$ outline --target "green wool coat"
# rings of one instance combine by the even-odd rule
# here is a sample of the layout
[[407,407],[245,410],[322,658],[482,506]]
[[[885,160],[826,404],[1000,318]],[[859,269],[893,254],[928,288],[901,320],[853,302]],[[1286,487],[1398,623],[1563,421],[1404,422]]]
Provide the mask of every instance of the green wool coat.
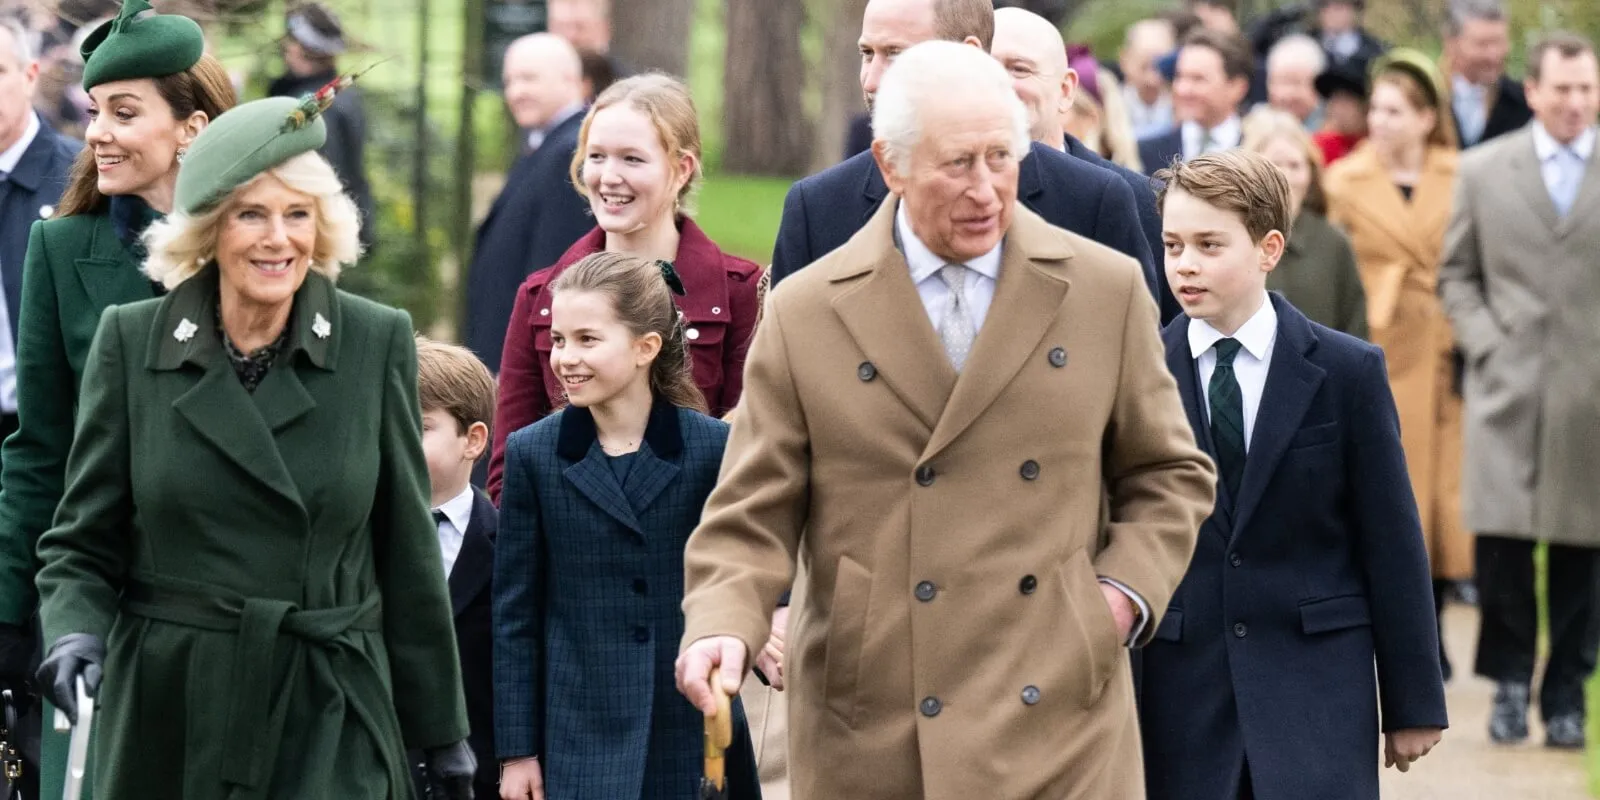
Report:
[[342,292],[315,272],[297,292],[286,348],[253,394],[242,388],[216,331],[217,273],[212,267],[163,298],[107,309],[90,352],[64,495],[52,529],[40,540],[39,590],[46,642],[77,631],[106,638],[108,652],[95,722],[96,796],[124,800],[176,798],[394,800],[413,796],[404,749],[440,746],[465,738],[467,726],[450,611],[421,445],[414,342],[408,316]]

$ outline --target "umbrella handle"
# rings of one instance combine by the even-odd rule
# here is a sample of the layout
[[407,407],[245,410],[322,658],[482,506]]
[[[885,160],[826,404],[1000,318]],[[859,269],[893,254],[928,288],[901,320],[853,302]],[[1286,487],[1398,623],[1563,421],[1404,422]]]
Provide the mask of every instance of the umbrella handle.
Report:
[[725,752],[733,740],[733,727],[730,696],[721,688],[722,684],[717,673],[717,668],[713,666],[708,677],[708,684],[712,687],[717,703],[717,715],[705,718],[705,778],[719,790],[725,788]]

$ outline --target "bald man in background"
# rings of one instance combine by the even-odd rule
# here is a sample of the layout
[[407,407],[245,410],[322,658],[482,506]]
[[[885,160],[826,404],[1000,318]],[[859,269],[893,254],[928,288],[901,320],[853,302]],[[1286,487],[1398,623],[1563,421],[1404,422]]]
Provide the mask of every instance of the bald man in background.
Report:
[[[1159,266],[1164,252],[1161,224],[1153,190],[1148,177],[1107,160],[1079,140],[1065,133],[1059,123],[1061,113],[1072,104],[1079,82],[1078,74],[1068,66],[1065,44],[1059,30],[1044,17],[1020,8],[1008,7],[995,10],[995,30],[991,53],[1007,70],[1016,92],[1028,111],[1031,138],[1039,143],[1116,173],[1132,189],[1141,229]],[[1181,309],[1167,284],[1164,270],[1157,269],[1160,292],[1161,321],[1163,325],[1179,314]]]
[[518,285],[532,272],[550,265],[595,225],[587,202],[571,185],[568,173],[585,110],[581,60],[578,52],[565,38],[545,32],[522,37],[508,47],[503,66],[504,99],[519,128],[525,131],[524,152],[510,169],[505,186],[478,231],[473,260],[466,277],[467,301],[461,339],[496,373]]

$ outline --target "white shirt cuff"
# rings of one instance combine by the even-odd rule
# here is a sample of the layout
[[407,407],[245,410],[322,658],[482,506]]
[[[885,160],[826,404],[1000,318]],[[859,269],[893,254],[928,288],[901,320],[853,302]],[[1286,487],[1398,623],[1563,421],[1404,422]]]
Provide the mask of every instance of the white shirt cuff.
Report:
[[1140,618],[1135,624],[1123,645],[1131,647],[1140,640],[1151,619],[1151,612],[1148,604],[1137,592],[1121,582],[1107,577],[1098,577],[1099,582],[1109,585],[1125,594],[1140,609]]

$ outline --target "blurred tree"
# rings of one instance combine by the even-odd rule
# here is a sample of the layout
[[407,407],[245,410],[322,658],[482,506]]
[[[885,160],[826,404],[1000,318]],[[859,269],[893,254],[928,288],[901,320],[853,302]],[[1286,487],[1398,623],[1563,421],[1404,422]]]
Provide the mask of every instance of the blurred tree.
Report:
[[635,71],[659,70],[681,77],[687,74],[690,33],[695,14],[695,0],[613,0],[611,14],[613,33],[611,51],[622,64]]
[[821,77],[821,112],[817,121],[810,171],[819,170],[838,162],[844,149],[848,126],[855,116],[866,111],[860,87],[860,60],[858,46],[861,23],[868,0],[813,0],[812,9],[816,17],[823,20],[821,63],[818,71]]
[[727,0],[723,114],[724,128],[723,170],[730,173],[787,176],[804,174],[810,162],[804,98],[807,70],[801,42],[806,13],[805,4],[794,0]]

